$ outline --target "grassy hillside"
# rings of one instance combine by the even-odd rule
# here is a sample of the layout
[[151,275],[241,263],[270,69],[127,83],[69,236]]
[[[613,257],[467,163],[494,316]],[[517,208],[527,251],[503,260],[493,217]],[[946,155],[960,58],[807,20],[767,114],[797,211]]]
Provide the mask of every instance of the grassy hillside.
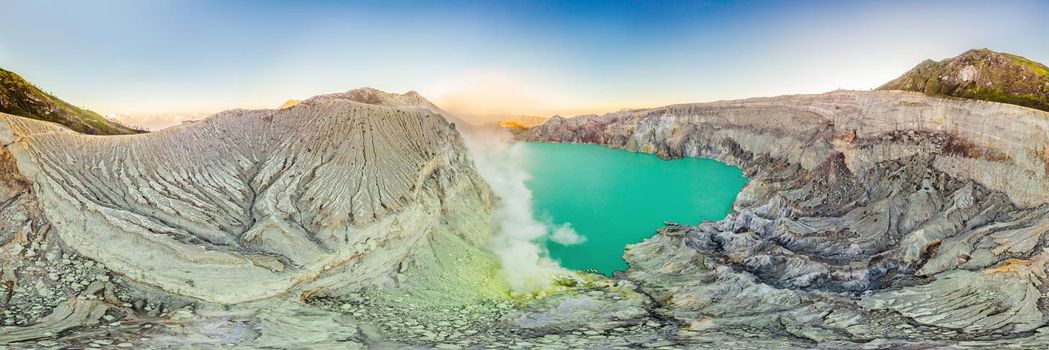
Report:
[[940,61],[926,60],[896,79],[878,88],[882,90],[902,90],[922,92],[929,95],[955,97],[1009,103],[1049,111],[1049,68],[1042,64],[1016,55],[996,52],[986,49],[974,49],[966,52],[958,56]]
[[131,128],[106,118],[92,111],[75,106],[44,92],[15,73],[0,69],[0,112],[35,119],[53,122],[64,125],[76,131],[89,134],[124,134],[141,133],[145,131]]

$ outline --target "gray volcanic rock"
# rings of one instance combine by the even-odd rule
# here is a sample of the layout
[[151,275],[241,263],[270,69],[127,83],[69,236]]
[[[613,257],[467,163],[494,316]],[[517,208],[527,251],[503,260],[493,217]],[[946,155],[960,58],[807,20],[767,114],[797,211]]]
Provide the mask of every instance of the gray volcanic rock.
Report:
[[630,247],[624,256],[631,265],[625,276],[661,304],[668,314],[698,332],[827,341],[867,342],[878,339],[940,341],[1012,339],[1019,343],[1042,341],[1027,332],[1044,330],[1047,309],[1041,300],[1046,283],[1045,242],[1049,219],[1049,113],[997,103],[934,98],[908,92],[842,92],[681,105],[565,119],[557,117],[518,136],[527,141],[594,143],[671,158],[710,157],[741,167],[750,179],[727,219],[693,226],[667,226],[655,237]]
[[[456,133],[437,115],[377,107],[321,97],[285,111],[232,111],[198,123],[143,136],[104,138],[85,136],[23,119],[8,118],[5,142],[19,169],[33,185],[34,195],[59,236],[78,252],[136,280],[176,294],[221,303],[239,303],[283,293],[338,267],[360,263],[360,255],[393,244],[379,270],[356,269],[355,276],[372,278],[390,272],[420,236],[400,237],[389,232],[427,232],[465,223],[484,223],[484,196],[489,196],[481,179],[460,169],[470,169]],[[469,225],[451,229],[472,245],[484,242],[485,236]],[[356,135],[345,142],[334,142],[342,135]],[[463,213],[447,219],[451,211]]]
[[498,261],[488,250],[490,227],[488,212],[494,199],[486,183],[476,174],[458,133],[442,117],[425,109],[361,103],[336,96],[319,96],[283,110],[227,111],[203,121],[150,134],[107,137],[83,135],[50,123],[0,114],[0,217],[0,306],[0,343],[44,337],[86,324],[100,324],[102,314],[118,318],[156,310],[162,314],[183,306],[203,303],[240,304],[284,296],[307,299],[320,295],[337,295],[374,286],[423,287],[449,301],[501,298],[507,288],[499,275]]

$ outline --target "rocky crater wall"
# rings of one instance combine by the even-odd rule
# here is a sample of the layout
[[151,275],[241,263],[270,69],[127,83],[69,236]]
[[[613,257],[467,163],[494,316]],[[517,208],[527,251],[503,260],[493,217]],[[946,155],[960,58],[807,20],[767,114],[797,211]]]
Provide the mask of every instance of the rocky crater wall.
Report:
[[665,157],[709,157],[742,167],[751,180],[739,196],[733,212],[725,220],[692,226],[667,226],[654,238],[630,247],[625,255],[631,267],[625,275],[663,306],[665,313],[688,324],[693,330],[781,335],[813,341],[868,341],[885,338],[939,340],[1016,338],[1041,334],[1047,318],[1044,304],[1046,241],[1049,219],[1049,113],[998,103],[927,97],[917,93],[889,91],[863,92],[840,91],[829,93],[682,105],[572,118],[557,117],[518,136],[529,141],[596,143]]

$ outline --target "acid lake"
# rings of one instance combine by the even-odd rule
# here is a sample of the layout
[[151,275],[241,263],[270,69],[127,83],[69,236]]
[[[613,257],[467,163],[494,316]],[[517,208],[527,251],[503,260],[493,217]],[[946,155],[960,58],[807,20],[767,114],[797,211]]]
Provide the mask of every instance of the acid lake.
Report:
[[663,160],[653,155],[613,149],[598,145],[542,143],[526,143],[525,148],[525,167],[532,177],[525,183],[533,195],[533,204],[538,218],[558,226],[568,224],[586,240],[581,243],[567,245],[551,240],[546,243],[550,256],[567,268],[582,270],[592,269],[607,274],[628,268],[622,257],[625,246],[649,238],[666,221],[684,224],[696,224],[704,221],[723,219],[731,210],[733,202],[746,181],[740,169],[711,159],[697,158]]

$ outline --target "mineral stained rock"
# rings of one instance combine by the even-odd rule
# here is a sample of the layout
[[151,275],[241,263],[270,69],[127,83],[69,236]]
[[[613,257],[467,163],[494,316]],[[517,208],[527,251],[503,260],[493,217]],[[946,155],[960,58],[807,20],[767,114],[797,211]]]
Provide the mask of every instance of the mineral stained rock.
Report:
[[918,93],[893,91],[840,92],[681,105],[570,118],[556,117],[517,136],[528,141],[593,143],[670,158],[708,157],[741,167],[750,180],[726,220],[690,226],[669,225],[649,240],[629,247],[625,257],[631,266],[625,277],[653,298],[661,310],[690,330],[709,337],[780,339],[830,347],[969,346],[1045,346],[1047,307],[1044,302],[1047,271],[1046,234],[1049,230],[1049,113],[1000,103],[928,97]]

